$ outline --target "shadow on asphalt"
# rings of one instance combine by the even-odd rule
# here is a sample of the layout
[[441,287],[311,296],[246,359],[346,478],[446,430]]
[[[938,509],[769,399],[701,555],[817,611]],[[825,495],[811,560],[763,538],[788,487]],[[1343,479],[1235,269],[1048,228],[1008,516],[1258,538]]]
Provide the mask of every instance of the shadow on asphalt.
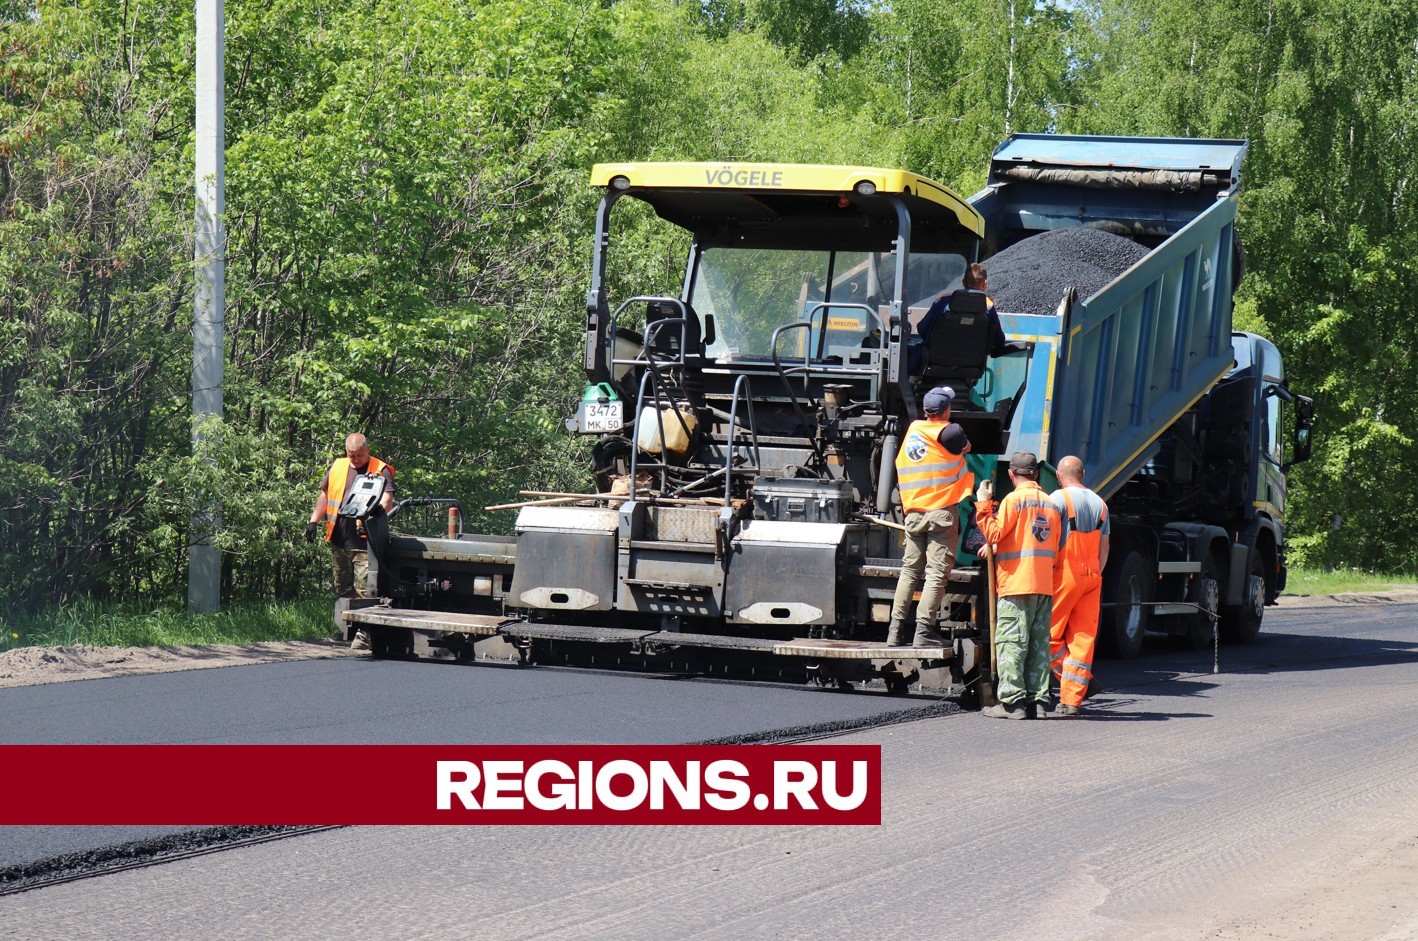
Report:
[[[1094,663],[1095,695],[1146,687],[1148,696],[1196,696],[1216,687],[1206,677],[1222,674],[1258,675],[1363,669],[1380,666],[1418,663],[1418,605],[1394,605],[1381,607],[1309,610],[1267,618],[1267,628],[1251,644],[1221,644],[1219,649],[1180,650],[1169,636],[1148,634],[1141,654],[1133,660],[1100,660]],[[1123,718],[1123,714],[1110,710],[1108,718]]]

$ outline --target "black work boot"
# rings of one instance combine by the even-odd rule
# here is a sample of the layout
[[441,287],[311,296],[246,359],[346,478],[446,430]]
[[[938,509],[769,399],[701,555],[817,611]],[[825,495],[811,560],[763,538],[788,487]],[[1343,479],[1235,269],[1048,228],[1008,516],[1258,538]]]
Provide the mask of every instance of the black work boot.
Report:
[[909,639],[905,633],[906,627],[905,622],[901,619],[892,619],[889,625],[886,643],[888,647],[904,647],[909,645]]
[[918,648],[923,647],[943,647],[948,646],[948,642],[934,622],[917,621],[913,646]]

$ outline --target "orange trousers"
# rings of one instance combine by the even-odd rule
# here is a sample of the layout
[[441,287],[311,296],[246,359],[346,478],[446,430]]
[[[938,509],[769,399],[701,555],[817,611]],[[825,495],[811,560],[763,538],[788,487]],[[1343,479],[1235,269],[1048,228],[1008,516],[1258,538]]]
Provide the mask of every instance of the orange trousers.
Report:
[[1060,704],[1080,707],[1092,678],[1092,665],[1100,611],[1102,576],[1097,572],[1081,575],[1066,570],[1055,594],[1051,619],[1050,642],[1051,668],[1060,685]]

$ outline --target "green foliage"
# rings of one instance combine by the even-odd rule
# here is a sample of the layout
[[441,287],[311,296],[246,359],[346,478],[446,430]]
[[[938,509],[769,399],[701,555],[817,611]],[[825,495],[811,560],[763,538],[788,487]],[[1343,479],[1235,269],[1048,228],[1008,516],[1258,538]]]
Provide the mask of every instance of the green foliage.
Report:
[[1401,572],[1369,571],[1354,568],[1325,570],[1319,569],[1291,569],[1284,594],[1292,595],[1333,594],[1363,592],[1378,592],[1398,590],[1411,590],[1418,586],[1418,580],[1411,571]]
[[816,60],[841,61],[852,59],[870,39],[870,4],[856,0],[706,0],[697,12],[706,33],[721,41],[736,32],[757,32],[789,54],[799,65]]
[[1418,399],[1411,349],[1418,348],[1418,323],[1410,314],[1418,287],[1418,227],[1411,176],[1418,161],[1418,12],[1411,4],[1296,2],[1191,3],[1126,1],[1100,4],[1081,56],[1081,100],[1062,126],[1073,131],[1242,137],[1251,140],[1239,221],[1249,261],[1238,304],[1238,325],[1265,331],[1285,354],[1292,387],[1315,396],[1319,416],[1313,461],[1297,467],[1291,478],[1289,517],[1294,560],[1309,566],[1355,565],[1383,570],[1399,569],[1415,548],[1406,527],[1391,525],[1408,512],[1402,489],[1379,485],[1418,459],[1418,447],[1407,429]]
[[898,135],[898,162],[970,193],[982,182],[990,153],[1010,132],[1051,130],[1060,111],[1071,104],[1070,35],[1076,15],[1073,6],[1025,0],[970,0],[944,5],[926,0],[899,0],[878,10],[876,35],[860,71],[861,86],[871,90],[862,103]]

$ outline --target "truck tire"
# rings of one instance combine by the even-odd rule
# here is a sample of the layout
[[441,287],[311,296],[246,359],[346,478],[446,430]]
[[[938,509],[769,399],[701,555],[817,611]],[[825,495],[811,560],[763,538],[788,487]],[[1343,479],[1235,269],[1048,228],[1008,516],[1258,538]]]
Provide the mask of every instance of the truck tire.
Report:
[[1247,573],[1242,589],[1242,603],[1239,607],[1223,609],[1220,628],[1224,639],[1235,643],[1250,643],[1255,639],[1260,630],[1268,587],[1265,575],[1265,567],[1260,553],[1252,548],[1248,556]]
[[1202,559],[1200,571],[1192,580],[1186,601],[1204,607],[1206,611],[1197,611],[1181,616],[1185,629],[1180,635],[1173,635],[1174,641],[1187,649],[1201,650],[1211,646],[1213,639],[1213,615],[1219,611],[1221,584],[1218,564],[1209,553]]
[[1117,659],[1130,659],[1137,656],[1141,650],[1150,615],[1148,604],[1152,599],[1152,588],[1156,580],[1156,572],[1148,556],[1134,549],[1127,549],[1120,565],[1105,573],[1098,639],[1103,654]]

